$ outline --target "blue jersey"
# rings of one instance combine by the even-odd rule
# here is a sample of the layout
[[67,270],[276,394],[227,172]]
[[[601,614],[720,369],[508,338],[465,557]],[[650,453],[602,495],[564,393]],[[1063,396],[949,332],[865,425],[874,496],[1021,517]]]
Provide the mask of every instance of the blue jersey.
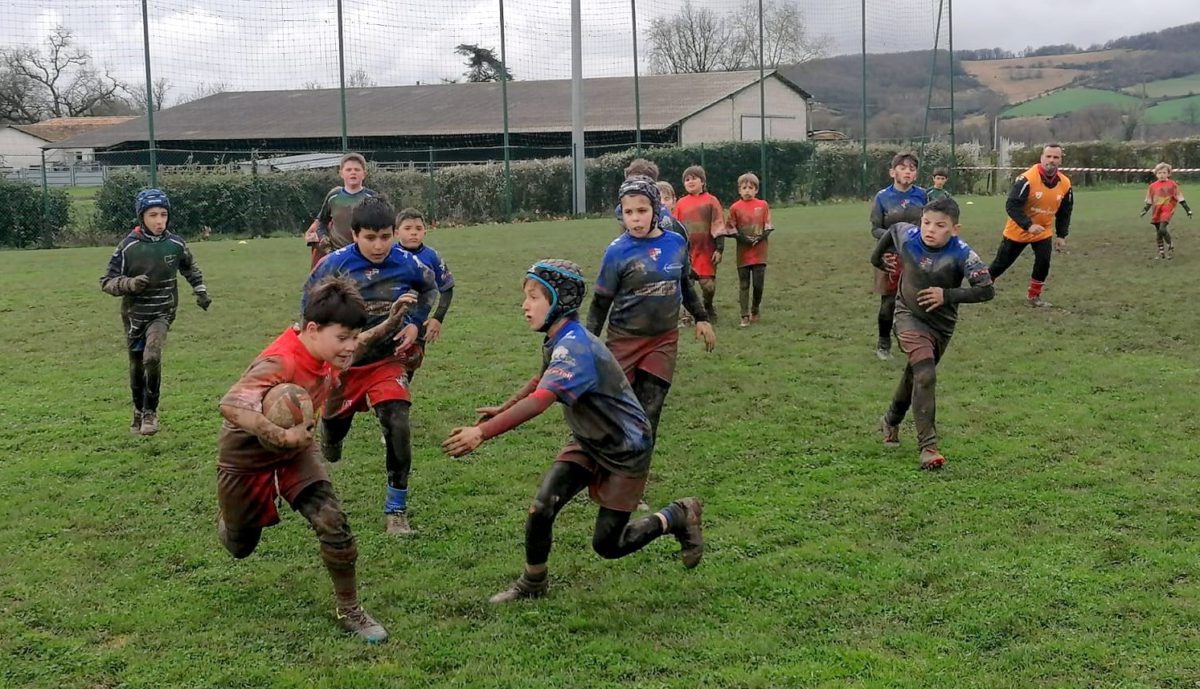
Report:
[[[955,235],[941,248],[931,248],[925,245],[919,228],[912,224],[902,223],[892,226],[889,230],[896,253],[900,256],[902,268],[895,313],[895,327],[897,332],[908,330],[920,330],[932,333],[947,340],[952,336],[957,322],[958,304],[990,299],[990,290],[974,289],[990,287],[992,282],[988,267],[964,240]],[[944,289],[945,304],[929,312],[919,305],[918,296],[921,291],[932,286]],[[969,289],[960,287],[965,279],[970,284]]]
[[410,254],[394,244],[382,263],[371,263],[359,250],[355,243],[327,255],[314,269],[305,284],[301,302],[301,313],[305,308],[309,290],[324,278],[334,276],[347,278],[354,282],[366,303],[369,316],[367,327],[372,327],[386,321],[392,302],[411,290],[418,293],[418,303],[405,315],[404,324],[416,324],[420,328],[427,319],[437,292],[434,271],[418,261]]
[[686,239],[673,232],[664,232],[655,238],[635,238],[626,232],[610,243],[604,255],[594,291],[598,295],[612,298],[613,302],[609,317],[609,336],[657,336],[676,328],[682,299],[682,281],[688,279],[688,248]]
[[893,184],[877,192],[874,198],[870,217],[873,238],[879,239],[889,227],[901,221],[917,225],[921,223],[922,209],[927,202],[926,190],[914,185],[904,192],[898,191]]
[[418,249],[409,252],[421,265],[432,270],[436,287],[439,292],[446,292],[455,286],[454,277],[439,254],[432,247],[422,244]]
[[648,472],[654,443],[649,422],[624,373],[607,347],[573,318],[544,343],[542,372],[538,388],[551,391],[565,406],[564,417],[575,439],[585,452],[607,470],[625,476],[642,476]]

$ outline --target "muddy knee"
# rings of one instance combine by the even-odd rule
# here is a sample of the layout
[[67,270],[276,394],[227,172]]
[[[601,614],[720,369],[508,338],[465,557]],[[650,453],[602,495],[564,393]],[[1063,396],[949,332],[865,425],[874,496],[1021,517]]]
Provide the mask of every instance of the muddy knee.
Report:
[[919,386],[927,388],[932,388],[936,383],[936,364],[931,360],[924,360],[913,364],[912,368],[913,374],[913,382],[915,386]]
[[218,536],[221,543],[235,559],[244,559],[253,553],[261,537],[262,529],[258,527],[235,529],[226,528],[222,522],[218,526]]

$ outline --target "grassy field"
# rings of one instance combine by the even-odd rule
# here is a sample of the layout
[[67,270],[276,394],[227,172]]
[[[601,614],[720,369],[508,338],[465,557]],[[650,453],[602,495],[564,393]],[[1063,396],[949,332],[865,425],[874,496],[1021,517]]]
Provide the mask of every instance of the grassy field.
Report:
[[[257,352],[291,321],[308,258],[299,239],[198,243],[193,248],[215,301],[207,314],[185,299],[166,352],[161,434],[131,438],[118,302],[96,288],[110,249],[0,252],[0,346],[9,365],[0,406],[0,687],[783,687],[1193,687],[1200,678],[1200,521],[1196,391],[1200,387],[1199,226],[1179,217],[1175,261],[1152,262],[1153,230],[1137,216],[1144,190],[1079,191],[1069,253],[1056,256],[1046,295],[1056,308],[1032,311],[1022,303],[1032,257],[1022,256],[990,304],[963,306],[959,330],[939,372],[939,421],[948,467],[936,475],[919,472],[911,422],[904,424],[902,450],[885,451],[874,426],[904,365],[873,358],[876,300],[871,294],[865,203],[777,210],[763,322],[745,331],[732,327],[737,285],[730,266],[720,268],[718,350],[706,355],[688,336],[663,423],[648,499],[653,506],[689,493],[705,497],[708,549],[700,568],[684,572],[668,538],[622,561],[604,562],[589,550],[595,508],[583,501],[567,506],[558,523],[549,598],[497,609],[486,601],[519,571],[525,507],[566,431],[557,410],[457,461],[439,454],[438,443],[478,405],[503,400],[539,366],[539,340],[519,318],[519,277],[532,260],[550,255],[578,260],[593,277],[614,223],[602,220],[440,230],[428,237],[453,267],[459,285],[445,334],[414,383],[413,539],[393,540],[383,534],[384,461],[374,418],[360,417],[332,477],[358,535],[363,603],[393,634],[389,644],[370,648],[335,631],[328,582],[307,525],[289,510],[248,560],[234,562],[215,541],[214,452],[219,398]],[[964,236],[987,259],[998,243],[1003,197],[965,205]]]
[[1150,82],[1129,87],[1124,90],[1131,95],[1148,98],[1162,98],[1179,97],[1200,94],[1200,74],[1193,74],[1187,76]]
[[1146,121],[1152,123],[1162,123],[1174,121],[1189,123],[1193,125],[1200,124],[1200,95],[1187,96],[1162,102],[1147,109],[1145,115]]
[[1023,103],[1004,111],[1002,117],[1051,116],[1069,113],[1086,107],[1098,105],[1112,105],[1118,107],[1136,107],[1141,100],[1127,94],[1092,88],[1073,88],[1055,92]]

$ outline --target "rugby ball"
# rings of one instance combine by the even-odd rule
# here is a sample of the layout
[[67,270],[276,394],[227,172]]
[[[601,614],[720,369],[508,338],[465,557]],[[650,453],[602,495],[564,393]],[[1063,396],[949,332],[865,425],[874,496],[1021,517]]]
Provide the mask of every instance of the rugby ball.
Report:
[[303,387],[292,383],[282,383],[271,388],[263,398],[262,414],[274,424],[286,429],[299,425],[312,423],[314,418],[314,410],[311,398]]

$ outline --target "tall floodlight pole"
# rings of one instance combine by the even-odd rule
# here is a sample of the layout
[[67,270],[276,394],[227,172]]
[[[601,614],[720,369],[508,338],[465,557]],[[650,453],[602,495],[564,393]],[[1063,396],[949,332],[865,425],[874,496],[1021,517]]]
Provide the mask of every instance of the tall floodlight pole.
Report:
[[861,1],[861,51],[862,95],[861,122],[862,128],[860,186],[860,195],[865,197],[867,192],[867,184],[866,180],[868,160],[867,137],[867,61],[866,0]]
[[573,206],[574,214],[581,215],[586,212],[585,180],[585,160],[583,112],[582,65],[581,30],[581,0],[572,0],[571,6],[572,36],[571,58],[572,62],[572,85],[571,89],[572,109],[572,148],[574,181]]
[[640,111],[640,83],[638,59],[638,46],[636,12],[636,0],[631,0],[631,9],[633,49],[634,90],[635,106],[635,150],[640,157],[641,152],[642,138]]
[[759,24],[759,63],[760,79],[759,83],[760,99],[760,173],[762,177],[761,183],[763,198],[767,200],[768,177],[767,156],[767,143],[765,101],[765,41],[763,0],[759,0],[758,4]]
[[504,175],[505,205],[505,221],[510,223],[512,215],[512,190],[510,172],[510,145],[507,83],[509,79],[506,58],[506,46],[504,8],[504,0],[499,0],[501,75],[500,73],[503,119],[503,153]]
[[954,68],[953,27],[953,0],[947,0],[948,30],[948,48],[950,56],[949,84],[950,94],[950,141],[951,167],[953,171],[957,166],[955,124],[955,109]]
[[342,0],[337,0],[338,64],[339,64],[341,133],[341,144],[343,153],[348,151],[348,135],[347,118],[344,44],[343,13]]
[[157,186],[156,175],[157,171],[156,146],[154,123],[154,111],[148,21],[148,0],[142,0],[142,14],[143,22],[145,83],[148,131],[149,165],[149,180],[152,187]]

